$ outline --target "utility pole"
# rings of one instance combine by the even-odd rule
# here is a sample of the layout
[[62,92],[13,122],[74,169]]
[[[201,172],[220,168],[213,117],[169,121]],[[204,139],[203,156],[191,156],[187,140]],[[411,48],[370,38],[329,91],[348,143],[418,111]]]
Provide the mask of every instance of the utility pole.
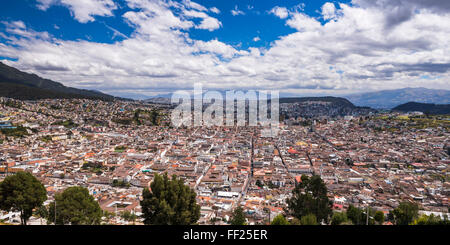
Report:
[[366,225],[368,225],[369,215],[369,205],[367,205],[366,218]]

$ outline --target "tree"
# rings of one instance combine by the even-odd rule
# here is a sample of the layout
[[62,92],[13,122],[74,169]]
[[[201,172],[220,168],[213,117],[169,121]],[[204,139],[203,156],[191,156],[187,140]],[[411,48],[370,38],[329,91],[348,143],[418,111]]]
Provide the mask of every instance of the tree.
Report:
[[28,219],[33,215],[33,209],[40,207],[47,198],[46,188],[32,175],[30,173],[21,171],[11,176],[6,177],[3,182],[0,183],[0,209],[7,211],[15,211],[20,212],[21,222],[22,225],[26,225]]
[[153,181],[151,184],[151,190],[146,187],[143,191],[143,199],[140,203],[142,208],[144,224],[151,225],[188,225],[195,224],[200,217],[200,207],[196,202],[196,193],[188,186],[184,184],[183,180],[173,175],[171,180],[166,173],[162,176],[156,173]]
[[246,224],[246,220],[245,215],[243,211],[242,207],[238,206],[233,212],[232,219],[231,217],[230,224],[233,225],[244,225]]
[[362,210],[353,206],[354,205],[349,205],[348,209],[347,210],[347,217],[351,220],[354,225],[361,225],[365,224],[365,222],[364,215]]
[[72,225],[96,225],[100,224],[103,213],[97,201],[89,193],[88,189],[83,187],[76,186],[65,189],[62,193],[55,194],[55,200],[49,206],[49,212],[48,223],[55,223],[55,202],[56,200],[56,224],[61,225],[71,224]]
[[[40,207],[35,210],[34,215],[38,217],[38,218],[47,219],[48,215],[48,211],[46,207],[43,205],[40,206]],[[41,224],[42,226],[42,221]]]
[[377,211],[375,214],[374,218],[376,222],[380,225],[382,225],[385,219],[384,213],[381,211]]
[[134,222],[136,221],[137,217],[137,215],[127,210],[128,211],[124,211],[121,213],[121,217],[126,221],[135,223]]
[[398,207],[393,210],[393,214],[395,222],[398,225],[407,225],[411,223],[414,219],[418,217],[418,212],[419,208],[417,204],[416,203],[408,202],[402,202]]
[[310,214],[303,216],[300,220],[301,225],[318,225],[317,219],[315,215],[313,214]]
[[271,224],[272,225],[288,225],[290,224],[286,218],[281,214],[280,214],[276,216],[273,220]]
[[332,225],[339,225],[348,221],[347,216],[345,212],[335,212],[332,217],[331,224]]
[[442,219],[438,216],[434,216],[434,214],[432,214],[429,216],[422,214],[418,219],[414,220],[412,224],[415,225],[449,225],[448,221],[447,219],[441,220]]
[[285,211],[289,214],[300,220],[304,216],[310,214],[314,214],[317,220],[326,222],[327,223],[332,213],[331,205],[332,205],[331,201],[327,198],[327,189],[325,184],[319,176],[315,175],[310,178],[304,175],[301,178],[301,182],[296,186],[292,192],[293,196],[287,200],[288,207]]

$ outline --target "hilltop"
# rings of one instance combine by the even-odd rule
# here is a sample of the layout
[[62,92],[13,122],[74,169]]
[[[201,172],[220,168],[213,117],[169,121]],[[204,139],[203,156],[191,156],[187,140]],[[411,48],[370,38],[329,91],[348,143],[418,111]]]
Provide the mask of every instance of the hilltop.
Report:
[[24,72],[0,62],[0,97],[5,97],[23,100],[52,99],[57,99],[72,98],[109,100],[120,99],[97,91],[67,87],[60,83],[48,79],[42,78],[37,75]]

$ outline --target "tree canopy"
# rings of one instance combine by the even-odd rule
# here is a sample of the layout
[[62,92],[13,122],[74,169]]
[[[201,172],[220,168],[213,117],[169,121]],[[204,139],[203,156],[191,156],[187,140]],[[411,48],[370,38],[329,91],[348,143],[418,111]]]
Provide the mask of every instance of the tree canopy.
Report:
[[413,222],[413,220],[417,218],[418,216],[418,212],[419,208],[417,204],[416,203],[408,202],[401,202],[398,207],[394,209],[392,213],[393,215],[394,220],[397,225],[407,225]]
[[287,200],[288,208],[285,210],[287,214],[291,215],[300,220],[302,219],[302,217],[307,215],[312,214],[317,218],[317,221],[323,221],[327,223],[332,213],[331,206],[331,202],[327,196],[327,189],[325,184],[319,176],[315,175],[310,178],[304,175],[301,178],[301,182],[296,186],[292,192],[293,196]]
[[22,225],[26,225],[28,219],[33,215],[33,209],[40,207],[47,198],[47,192],[43,185],[30,173],[21,171],[11,176],[7,176],[0,184],[0,209],[7,211],[13,211],[20,212],[21,222]]
[[272,220],[271,225],[288,225],[290,224],[286,218],[281,214],[278,215]]
[[48,222],[51,223],[55,222],[55,202],[56,200],[56,224],[61,225],[71,224],[72,225],[96,225],[100,224],[103,213],[97,201],[89,193],[88,189],[83,187],[75,186],[66,189],[61,193],[55,194],[55,201],[50,204],[49,209]]
[[233,214],[231,218],[230,223],[232,225],[244,225],[246,224],[246,220],[245,215],[243,211],[242,207],[238,206],[233,212]]
[[151,184],[151,190],[146,187],[143,191],[143,200],[141,201],[142,213],[143,211],[144,224],[151,225],[188,225],[195,224],[200,217],[200,207],[196,202],[196,193],[189,186],[185,185],[183,180],[174,175],[170,180],[166,173],[163,175],[155,174],[154,180]]

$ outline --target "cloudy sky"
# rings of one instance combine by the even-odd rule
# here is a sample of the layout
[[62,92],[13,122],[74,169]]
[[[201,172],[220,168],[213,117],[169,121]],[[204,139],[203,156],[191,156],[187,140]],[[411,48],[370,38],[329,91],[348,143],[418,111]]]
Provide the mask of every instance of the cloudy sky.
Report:
[[204,88],[225,90],[274,89],[286,95],[336,95],[378,90],[411,87],[421,87],[450,90],[450,0],[354,0],[350,1],[238,0],[185,0],[177,1],[129,0],[0,0],[0,61],[19,69],[75,87],[98,90],[115,95],[139,98],[186,89],[191,90],[195,82],[202,83]]

